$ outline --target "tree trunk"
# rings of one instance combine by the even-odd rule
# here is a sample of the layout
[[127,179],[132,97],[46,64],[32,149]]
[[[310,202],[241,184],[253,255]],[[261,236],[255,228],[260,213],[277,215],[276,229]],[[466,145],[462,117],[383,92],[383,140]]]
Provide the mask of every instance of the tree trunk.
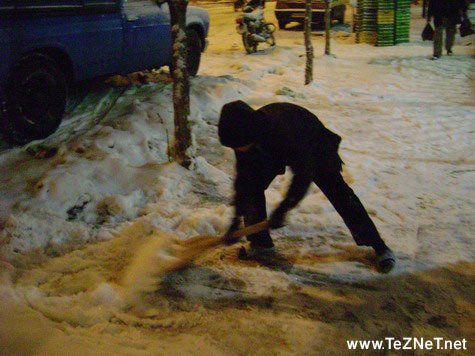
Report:
[[330,49],[330,37],[331,17],[330,4],[330,0],[325,0],[325,15],[324,19],[325,27],[325,55],[329,55],[331,54]]
[[190,114],[190,87],[189,78],[187,70],[186,13],[188,2],[187,0],[168,0],[170,10],[172,31],[172,64],[174,119],[175,131],[173,147],[173,158],[181,165],[188,168],[191,162],[189,155],[188,149],[191,145],[191,131],[188,119]]
[[304,27],[304,39],[306,51],[306,56],[305,79],[305,85],[310,84],[313,80],[313,62],[314,52],[311,37],[312,10],[312,0],[306,0],[305,14]]

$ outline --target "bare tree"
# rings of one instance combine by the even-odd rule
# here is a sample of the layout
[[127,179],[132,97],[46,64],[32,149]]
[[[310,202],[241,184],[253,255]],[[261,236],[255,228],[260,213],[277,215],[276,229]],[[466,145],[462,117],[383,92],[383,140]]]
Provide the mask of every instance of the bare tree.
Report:
[[311,39],[312,10],[312,0],[306,0],[305,12],[304,29],[304,40],[306,52],[306,56],[305,79],[305,85],[310,84],[313,80],[313,62],[314,54],[313,45]]
[[324,17],[325,31],[325,55],[329,55],[331,54],[330,49],[330,35],[331,19],[330,0],[325,0],[325,13]]
[[187,68],[187,47],[186,24],[186,13],[188,0],[154,0],[160,5],[167,1],[169,6],[171,19],[172,43],[172,57],[171,72],[173,80],[173,95],[174,117],[174,136],[173,147],[169,147],[172,151],[172,157],[181,165],[188,168],[191,162],[189,155],[188,149],[191,145],[191,130],[189,121],[190,109],[190,83]]

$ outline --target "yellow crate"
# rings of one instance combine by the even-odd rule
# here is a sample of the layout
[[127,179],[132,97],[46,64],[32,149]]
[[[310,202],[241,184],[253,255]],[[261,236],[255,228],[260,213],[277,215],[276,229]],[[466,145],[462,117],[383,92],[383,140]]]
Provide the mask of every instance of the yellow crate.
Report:
[[393,24],[394,22],[394,10],[379,10],[377,14],[377,23],[380,24]]

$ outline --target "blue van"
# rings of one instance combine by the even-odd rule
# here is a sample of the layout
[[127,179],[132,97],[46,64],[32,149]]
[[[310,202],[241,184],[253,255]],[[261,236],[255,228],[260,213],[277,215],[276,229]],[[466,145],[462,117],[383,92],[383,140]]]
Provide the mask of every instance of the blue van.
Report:
[[[169,9],[166,3],[157,6],[150,0],[0,0],[0,121],[3,134],[10,142],[23,143],[46,137],[55,131],[60,124],[64,113],[70,86],[74,82],[112,74],[124,74],[136,71],[155,68],[171,64],[171,33]],[[190,6],[187,10],[188,71],[193,77],[198,71],[201,53],[205,50],[209,26],[209,17],[206,10]]]

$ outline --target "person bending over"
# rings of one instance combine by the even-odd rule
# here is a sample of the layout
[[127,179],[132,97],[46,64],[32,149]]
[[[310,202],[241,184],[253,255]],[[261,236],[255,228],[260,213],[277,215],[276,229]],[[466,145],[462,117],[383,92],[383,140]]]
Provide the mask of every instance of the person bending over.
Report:
[[[274,229],[284,226],[286,214],[302,200],[312,182],[319,187],[343,219],[357,244],[361,246],[370,246],[375,250],[377,270],[386,273],[392,270],[396,262],[396,258],[391,249],[385,244],[360,200],[344,180],[341,173],[343,162],[338,153],[341,137],[325,128],[316,116],[304,108],[290,103],[274,103],[255,110],[243,101],[235,101],[224,105],[221,112],[218,127],[218,133],[221,144],[234,150],[236,158],[236,175],[234,183],[235,193],[233,203],[235,210],[235,215],[224,238],[228,244],[236,242],[231,237],[232,232],[240,228],[242,217],[246,227],[267,219],[265,191],[276,176],[284,174],[287,166],[291,167],[293,178],[285,197],[269,218],[269,228]],[[246,258],[258,259],[275,253],[274,244],[269,229],[247,236],[250,243],[250,249],[244,253]]]

